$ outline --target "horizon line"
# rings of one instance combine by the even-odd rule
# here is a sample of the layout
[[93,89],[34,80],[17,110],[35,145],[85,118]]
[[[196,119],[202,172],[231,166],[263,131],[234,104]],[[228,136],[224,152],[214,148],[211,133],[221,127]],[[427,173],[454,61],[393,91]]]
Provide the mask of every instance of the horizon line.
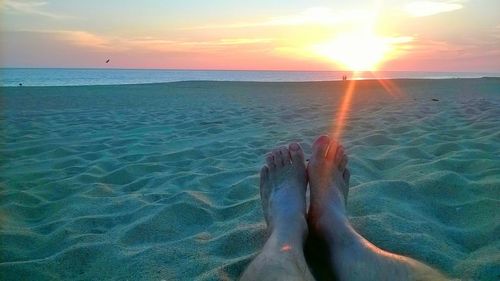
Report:
[[247,72],[339,72],[356,73],[354,72],[363,73],[392,72],[414,72],[437,73],[492,73],[499,74],[500,70],[495,71],[489,70],[454,71],[416,70],[364,70],[360,71],[344,70],[296,70],[264,69],[201,69],[192,68],[194,69],[182,68],[135,68],[103,67],[31,67],[9,66],[0,66],[0,69],[63,69],[86,70],[154,70],[177,71],[224,71]]

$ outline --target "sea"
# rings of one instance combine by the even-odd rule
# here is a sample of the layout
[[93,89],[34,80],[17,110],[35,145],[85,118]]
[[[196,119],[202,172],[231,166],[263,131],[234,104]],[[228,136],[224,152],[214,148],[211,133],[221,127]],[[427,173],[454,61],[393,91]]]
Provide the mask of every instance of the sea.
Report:
[[101,85],[134,84],[157,83],[184,81],[198,81],[202,80],[217,81],[244,81],[277,82],[324,81],[341,80],[344,75],[349,79],[392,79],[399,78],[422,79],[467,78],[494,77],[500,77],[500,73],[482,72],[429,72],[395,71],[361,72],[355,73],[343,71],[257,71],[235,70],[181,70],[159,69],[116,69],[64,68],[0,68],[0,86],[4,87],[21,86],[68,86]]

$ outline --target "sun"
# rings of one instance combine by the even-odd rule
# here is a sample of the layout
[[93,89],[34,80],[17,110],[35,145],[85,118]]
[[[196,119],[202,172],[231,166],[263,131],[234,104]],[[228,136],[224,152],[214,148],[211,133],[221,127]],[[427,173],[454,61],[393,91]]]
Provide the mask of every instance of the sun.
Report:
[[382,37],[378,35],[370,29],[366,29],[343,33],[338,34],[333,40],[312,46],[313,52],[318,55],[329,59],[352,71],[374,71],[382,62],[386,60],[393,49],[390,39]]

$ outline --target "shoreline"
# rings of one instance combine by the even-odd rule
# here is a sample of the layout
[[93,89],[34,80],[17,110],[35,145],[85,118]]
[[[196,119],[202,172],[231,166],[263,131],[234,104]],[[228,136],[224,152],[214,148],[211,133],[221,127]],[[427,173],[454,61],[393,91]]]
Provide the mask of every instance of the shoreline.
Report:
[[70,87],[74,88],[81,87],[109,87],[132,86],[164,86],[176,84],[195,83],[209,83],[232,84],[301,84],[299,85],[308,84],[335,83],[344,84],[353,81],[364,83],[362,82],[391,81],[399,82],[412,81],[446,81],[469,80],[500,80],[500,76],[484,76],[486,77],[466,78],[449,78],[451,77],[443,78],[397,78],[363,79],[333,80],[298,81],[251,81],[215,80],[193,80],[177,81],[165,82],[143,83],[117,84],[108,84],[74,85],[61,85],[33,86],[29,85],[15,86],[0,86],[0,89],[5,88],[11,89],[14,88],[53,88]]

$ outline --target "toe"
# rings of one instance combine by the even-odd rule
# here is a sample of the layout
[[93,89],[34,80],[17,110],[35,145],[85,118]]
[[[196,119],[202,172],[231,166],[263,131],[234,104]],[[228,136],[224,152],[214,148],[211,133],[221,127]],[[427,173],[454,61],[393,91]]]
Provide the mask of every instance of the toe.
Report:
[[330,138],[327,136],[323,135],[318,138],[314,143],[312,147],[313,153],[313,158],[317,160],[325,158],[328,147],[330,142]]
[[277,168],[279,168],[283,166],[283,161],[282,156],[280,150],[281,149],[274,149],[272,152],[274,159],[274,163]]
[[326,156],[326,159],[330,161],[334,161],[336,160],[336,156],[340,147],[340,146],[339,142],[335,140],[331,140],[330,142]]
[[291,160],[293,164],[304,165],[304,155],[303,151],[301,147],[298,143],[291,143],[289,146],[289,151]]
[[281,147],[280,148],[280,153],[283,163],[283,165],[287,165],[290,164],[290,154],[288,148],[285,146]]
[[274,169],[276,167],[274,163],[274,157],[272,153],[268,153],[270,154],[267,154],[265,160],[266,158],[266,163],[268,168],[270,169]]

